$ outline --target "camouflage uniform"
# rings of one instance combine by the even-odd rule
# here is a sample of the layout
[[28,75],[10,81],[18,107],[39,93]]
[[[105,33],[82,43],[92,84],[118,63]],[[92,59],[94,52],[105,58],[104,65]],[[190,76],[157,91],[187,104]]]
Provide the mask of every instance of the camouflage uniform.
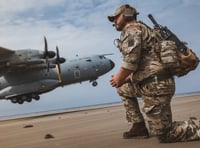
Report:
[[[156,51],[156,38],[154,34],[150,28],[141,22],[132,22],[125,27],[122,31],[121,36],[119,40],[118,46],[123,56],[122,67],[130,70],[134,71],[131,76],[131,81],[122,85],[121,87],[117,88],[118,94],[120,95],[125,107],[126,111],[126,117],[128,122],[137,123],[144,122],[144,118],[139,108],[137,97],[142,97],[144,104],[142,110],[145,113],[147,122],[149,127],[150,134],[153,135],[160,136],[160,142],[171,142],[195,140],[200,139],[200,128],[192,120],[181,122],[176,122],[172,123],[172,116],[170,103],[175,91],[175,85],[173,77],[163,67],[160,61],[160,57]],[[182,135],[180,134],[182,131]]]
[[164,135],[160,136],[159,137],[160,142],[164,143],[175,142],[182,142],[191,141],[200,140],[200,126],[198,122],[200,122],[194,117],[192,118],[191,118],[187,121],[176,121],[172,123],[172,126],[170,130],[166,131],[166,133]]

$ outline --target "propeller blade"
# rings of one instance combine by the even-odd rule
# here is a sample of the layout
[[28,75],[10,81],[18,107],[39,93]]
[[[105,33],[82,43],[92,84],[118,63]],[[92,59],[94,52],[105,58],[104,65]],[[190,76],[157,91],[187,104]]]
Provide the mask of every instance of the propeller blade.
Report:
[[44,45],[45,43],[44,50],[44,57],[46,61],[47,67],[47,72],[49,72],[50,68],[49,58],[51,58],[55,57],[55,52],[53,51],[48,51],[48,46],[46,37],[44,35]]
[[48,51],[48,46],[46,37],[44,35],[44,41],[45,45],[44,50],[44,58],[52,58],[56,56],[54,55],[56,55],[54,51]]
[[58,78],[59,83],[63,82],[62,81],[61,73],[60,62],[59,60],[60,58],[58,46],[56,46],[56,56],[57,54],[56,61],[56,67]]
[[59,58],[60,58],[58,46],[56,46],[56,49],[57,59],[59,62]]
[[44,45],[45,43],[44,50],[44,57],[46,60],[47,67],[47,71],[48,73],[50,68],[49,64],[50,66],[48,59],[49,58],[48,55],[48,46],[46,37],[44,35]]
[[56,64],[56,67],[58,78],[59,83],[63,82],[62,81],[61,72],[60,65],[58,64]]
[[48,56],[48,46],[46,37],[44,35],[44,41],[45,45],[44,49],[45,53],[44,51],[45,56],[44,54],[45,57]]

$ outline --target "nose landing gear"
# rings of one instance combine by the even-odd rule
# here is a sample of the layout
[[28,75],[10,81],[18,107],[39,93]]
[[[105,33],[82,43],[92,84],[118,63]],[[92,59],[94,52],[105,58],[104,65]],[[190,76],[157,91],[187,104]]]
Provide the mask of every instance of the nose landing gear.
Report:
[[92,87],[93,85],[94,87],[98,85],[97,81],[93,81],[92,83]]

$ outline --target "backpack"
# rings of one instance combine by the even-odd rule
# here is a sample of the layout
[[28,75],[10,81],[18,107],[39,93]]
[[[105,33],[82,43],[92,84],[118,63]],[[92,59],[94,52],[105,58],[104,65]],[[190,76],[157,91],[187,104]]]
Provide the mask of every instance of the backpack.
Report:
[[186,53],[187,53],[186,55],[178,49],[176,44],[174,41],[168,40],[161,40],[159,43],[159,52],[161,63],[162,63],[164,68],[168,70],[171,74],[176,76],[179,77],[183,76],[187,74],[191,71],[196,69],[199,63],[199,59],[195,53],[190,49],[187,47]]
[[161,25],[157,23],[157,22],[151,14],[147,15],[154,25],[153,34],[156,38],[157,41],[156,44],[158,43],[158,47],[159,47],[157,51],[161,54],[159,54],[160,56],[161,61],[163,64],[164,68],[168,69],[172,75],[175,75],[179,77],[183,76],[187,74],[191,71],[196,69],[199,63],[199,59],[195,53],[190,49],[182,42],[180,41],[178,37],[165,26],[164,27]]
[[176,76],[179,77],[183,76],[187,74],[191,71],[196,69],[199,63],[199,59],[197,56],[191,49],[187,48],[186,53],[188,54],[185,54],[178,49],[176,44],[174,41],[168,40],[162,40],[158,43],[160,44],[160,49],[159,53],[161,62],[163,64],[164,68],[168,70],[171,74]]

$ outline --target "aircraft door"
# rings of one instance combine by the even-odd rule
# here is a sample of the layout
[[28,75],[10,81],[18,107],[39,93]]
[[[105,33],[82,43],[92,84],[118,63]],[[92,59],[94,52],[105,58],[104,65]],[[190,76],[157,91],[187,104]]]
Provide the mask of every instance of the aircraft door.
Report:
[[74,69],[74,78],[76,79],[80,79],[80,69],[76,69],[75,71]]

